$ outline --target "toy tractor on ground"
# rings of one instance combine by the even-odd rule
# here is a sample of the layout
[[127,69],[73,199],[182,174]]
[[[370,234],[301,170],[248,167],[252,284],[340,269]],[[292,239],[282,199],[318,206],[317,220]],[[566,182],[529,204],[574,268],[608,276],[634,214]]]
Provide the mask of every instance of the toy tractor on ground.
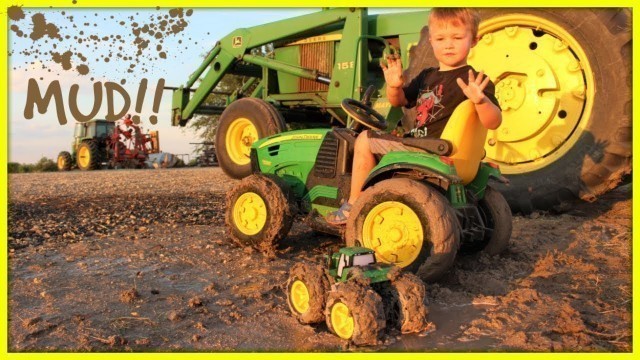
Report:
[[299,130],[281,133],[259,140],[252,145],[251,162],[254,174],[244,179],[227,194],[226,224],[233,240],[245,246],[251,246],[268,253],[274,252],[278,241],[286,236],[296,215],[301,214],[310,228],[343,236],[347,246],[361,246],[375,250],[378,261],[393,264],[414,272],[424,281],[433,281],[449,269],[458,252],[467,253],[482,251],[496,255],[506,249],[511,235],[511,211],[503,196],[488,185],[490,179],[506,182],[497,165],[481,162],[487,130],[480,123],[472,103],[467,100],[455,109],[440,139],[406,138],[404,144],[421,148],[426,152],[391,152],[383,156],[367,178],[361,195],[354,204],[345,228],[329,227],[323,216],[340,207],[342,199],[349,199],[353,151],[358,129],[364,126],[381,129],[386,126],[381,115],[365,105],[373,92],[371,87],[366,93],[362,103],[349,99],[343,100],[343,108],[354,118],[356,126],[349,128]]
[[159,139],[157,130],[143,135],[141,128],[134,124],[130,125],[130,130],[126,131],[121,130],[114,122],[103,120],[92,120],[84,123],[76,123],[74,131],[74,140],[71,147],[71,152],[65,151],[60,152],[57,159],[58,170],[67,171],[76,166],[81,170],[94,170],[106,166],[111,168],[124,167],[143,167],[148,155],[159,151]]
[[359,345],[375,345],[387,325],[398,328],[402,333],[422,332],[429,326],[427,319],[428,312],[425,302],[425,287],[422,281],[414,275],[403,273],[397,266],[377,263],[374,250],[359,247],[346,247],[327,258],[327,267],[305,263],[298,263],[292,267],[287,284],[287,299],[290,310],[300,323],[309,324],[325,321],[330,331],[342,338]]

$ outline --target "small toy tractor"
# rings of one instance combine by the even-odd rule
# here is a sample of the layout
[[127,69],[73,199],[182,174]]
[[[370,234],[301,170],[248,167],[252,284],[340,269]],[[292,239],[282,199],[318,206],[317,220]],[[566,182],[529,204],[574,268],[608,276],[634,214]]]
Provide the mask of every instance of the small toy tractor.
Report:
[[84,123],[76,123],[74,131],[74,140],[71,147],[72,152],[64,151],[60,152],[57,159],[58,171],[68,171],[75,165],[81,170],[93,170],[98,169],[105,165],[111,168],[124,167],[143,167],[149,153],[159,152],[159,139],[157,130],[143,135],[141,128],[134,124],[130,126],[131,131],[123,131],[112,122],[105,120],[92,120]]
[[298,321],[304,324],[310,324],[326,321],[329,330],[340,337],[359,345],[376,345],[387,325],[397,328],[403,333],[421,332],[428,328],[429,324],[427,320],[428,311],[425,302],[425,287],[423,282],[413,274],[403,273],[400,268],[392,265],[377,263],[374,250],[360,247],[345,247],[328,257],[326,267],[304,263],[298,263],[292,267],[287,284],[287,297],[289,308]]

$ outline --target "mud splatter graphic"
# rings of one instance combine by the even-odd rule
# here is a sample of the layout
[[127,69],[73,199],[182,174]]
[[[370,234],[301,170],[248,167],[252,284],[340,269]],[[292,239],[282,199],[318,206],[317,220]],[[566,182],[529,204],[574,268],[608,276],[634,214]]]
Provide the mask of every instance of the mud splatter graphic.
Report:
[[[186,19],[193,14],[193,10],[179,8],[150,10],[140,13],[125,12],[116,10],[99,13],[84,9],[60,11],[48,11],[25,9],[18,6],[11,6],[7,11],[13,36],[12,50],[8,52],[8,56],[17,55],[27,59],[24,64],[43,63],[42,68],[50,72],[61,71],[56,67],[49,69],[46,64],[59,64],[63,71],[73,71],[80,75],[105,76],[97,72],[91,65],[97,63],[108,63],[118,67],[123,75],[127,73],[128,80],[144,76],[155,68],[154,63],[177,56],[179,52],[178,47],[168,45],[165,41],[179,39],[177,44],[183,44],[181,36],[190,23]],[[12,64],[15,70],[22,65],[13,60]],[[119,81],[124,84],[125,79]],[[25,71],[30,67],[26,66]]]

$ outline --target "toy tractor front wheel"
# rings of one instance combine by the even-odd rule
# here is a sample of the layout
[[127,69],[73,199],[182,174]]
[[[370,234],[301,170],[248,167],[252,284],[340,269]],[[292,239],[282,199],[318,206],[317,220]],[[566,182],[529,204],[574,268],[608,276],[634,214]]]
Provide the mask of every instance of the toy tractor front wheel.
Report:
[[70,153],[66,151],[61,151],[63,152],[60,152],[57,158],[57,167],[59,171],[68,171],[71,169],[72,165],[72,157]]
[[76,159],[77,165],[80,170],[93,170],[98,168],[99,164],[99,153],[98,144],[92,140],[87,140],[89,141],[84,141],[79,145],[77,150]]
[[218,129],[216,133],[216,153],[219,164],[223,171],[232,178],[241,179],[251,174],[250,152],[252,143],[259,139],[271,135],[278,133],[286,129],[285,122],[277,110],[270,104],[260,99],[252,98],[242,98],[231,103],[220,116]]
[[364,191],[354,205],[349,219],[346,225],[345,238],[348,246],[363,246],[375,250],[378,261],[394,264],[412,272],[416,272],[426,282],[434,281],[451,267],[457,253],[460,236],[457,221],[449,203],[437,190],[413,179],[394,178],[380,182]]
[[312,265],[304,263],[297,263],[292,268],[287,283],[287,299],[289,307],[293,315],[300,323],[305,324],[317,323],[325,320],[324,311],[327,295],[330,290],[330,283],[322,267],[317,265]]
[[251,175],[240,182],[227,195],[226,225],[233,240],[244,246],[251,246],[265,253],[272,254],[278,241],[286,236],[292,225],[296,210],[292,195],[287,185],[277,178],[260,175]]
[[357,345],[375,345],[383,332],[386,324],[381,296],[367,286],[362,285],[355,282],[337,283],[334,290],[329,293],[325,313],[327,325],[330,331],[343,339],[348,340]]

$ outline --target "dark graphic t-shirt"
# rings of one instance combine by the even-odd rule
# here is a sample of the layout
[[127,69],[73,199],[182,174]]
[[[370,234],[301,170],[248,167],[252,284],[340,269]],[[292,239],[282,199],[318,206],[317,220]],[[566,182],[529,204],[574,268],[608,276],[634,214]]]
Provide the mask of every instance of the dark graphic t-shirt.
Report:
[[[407,108],[416,107],[416,116],[415,121],[410,127],[410,135],[414,137],[423,137],[427,136],[438,138],[442,133],[448,120],[456,107],[467,98],[457,83],[457,78],[461,78],[464,82],[468,83],[468,73],[469,69],[473,70],[475,76],[479,75],[471,66],[467,65],[456,69],[445,71],[440,71],[436,68],[429,68],[424,70],[414,78],[412,82],[403,88],[405,96],[408,101]],[[495,85],[490,81],[484,91],[488,99],[499,107],[498,101],[495,97]]]

